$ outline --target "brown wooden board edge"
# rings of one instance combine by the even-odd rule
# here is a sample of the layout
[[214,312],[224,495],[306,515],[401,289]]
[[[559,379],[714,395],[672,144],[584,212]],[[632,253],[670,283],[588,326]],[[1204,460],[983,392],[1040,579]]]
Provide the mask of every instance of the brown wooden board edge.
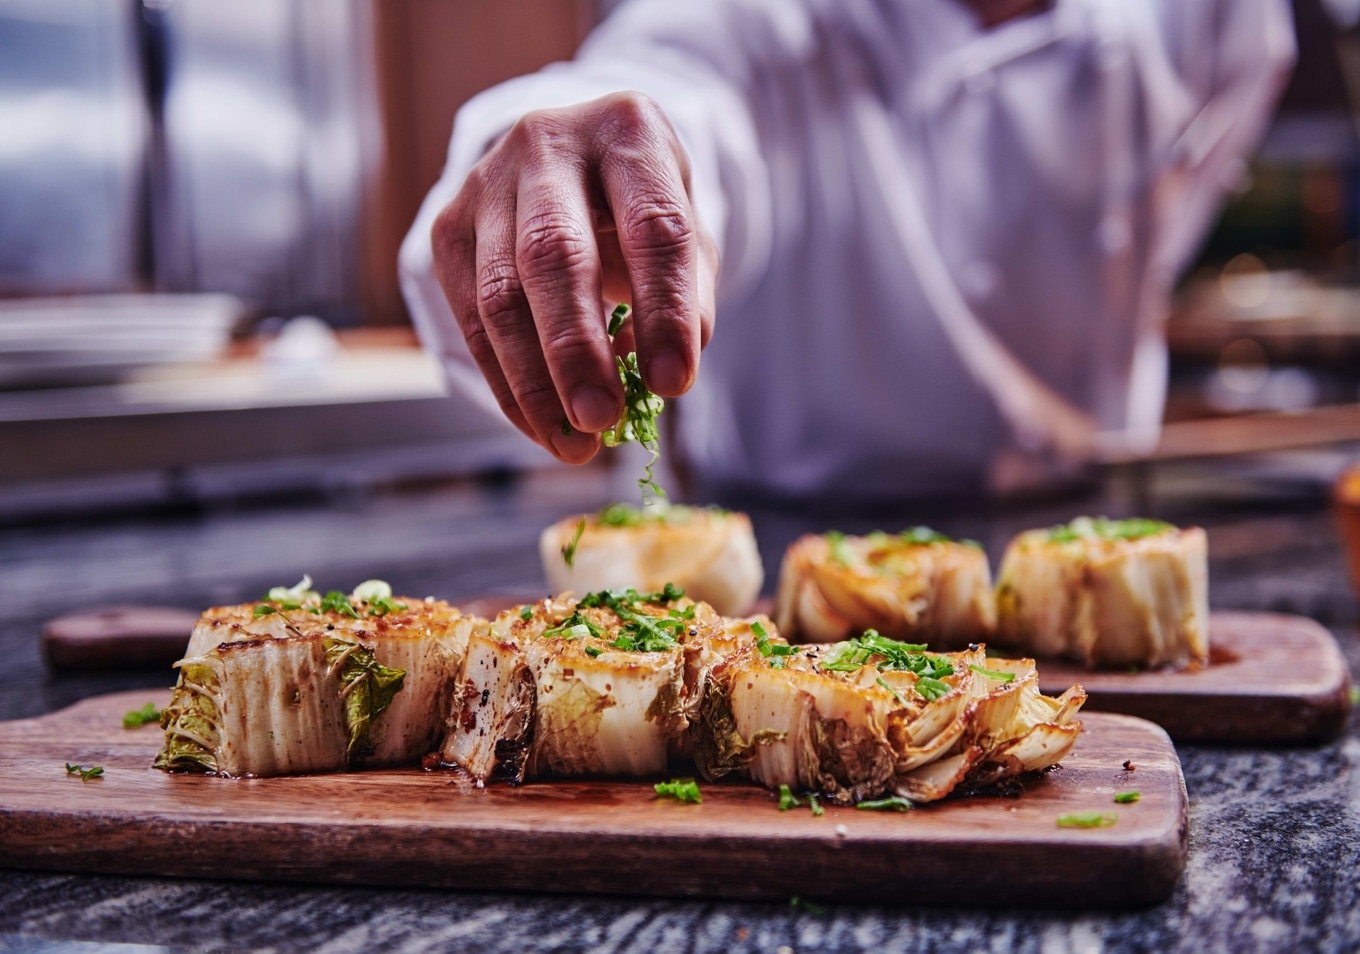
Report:
[[1175,742],[1226,745],[1285,746],[1319,744],[1332,741],[1344,733],[1353,704],[1351,696],[1353,682],[1345,656],[1329,630],[1313,619],[1297,615],[1261,612],[1217,611],[1211,614],[1211,648],[1215,627],[1250,625],[1265,628],[1293,629],[1293,635],[1312,641],[1303,664],[1311,667],[1314,677],[1306,690],[1257,682],[1227,687],[1190,691],[1156,673],[1141,674],[1130,680],[1124,674],[1082,670],[1070,663],[1056,664],[1040,660],[1038,666],[1041,692],[1057,695],[1078,681],[1089,694],[1083,711],[1117,713],[1147,719],[1163,727]]
[[[870,903],[990,906],[1020,905],[1058,909],[1125,908],[1157,903],[1172,894],[1187,863],[1188,801],[1180,767],[1167,733],[1146,721],[1117,715],[1095,715],[1087,724],[1118,742],[1118,756],[1164,763],[1159,790],[1171,809],[1150,831],[1126,832],[1118,827],[1077,832],[1031,828],[971,841],[941,836],[939,825],[893,829],[897,819],[832,807],[824,820],[773,814],[769,793],[742,783],[727,786],[739,800],[738,822],[751,810],[758,825],[733,831],[733,812],[718,816],[713,834],[696,838],[688,815],[647,830],[622,830],[602,813],[555,823],[493,816],[432,828],[357,812],[323,821],[280,818],[277,810],[262,810],[245,820],[187,816],[176,795],[173,810],[157,809],[154,798],[98,804],[102,780],[86,783],[52,774],[68,787],[24,810],[0,803],[0,866],[85,873],[566,893],[747,899],[800,897]],[[124,762],[142,743],[110,729],[99,699],[76,704],[62,728],[77,735],[107,733],[88,753]],[[909,826],[916,815],[996,805],[997,819],[1009,800],[992,796],[920,808],[901,819]],[[428,775],[415,769],[391,769],[391,792],[427,784]],[[293,777],[293,781],[325,786],[341,776]],[[102,698],[104,708],[142,696],[135,692]],[[336,856],[366,859],[352,868],[336,863]],[[369,790],[388,781],[364,772]],[[957,871],[968,872],[966,889],[960,890]],[[961,817],[959,829],[977,828],[969,817]],[[187,784],[219,781],[179,776]],[[851,822],[843,836],[837,818]]]

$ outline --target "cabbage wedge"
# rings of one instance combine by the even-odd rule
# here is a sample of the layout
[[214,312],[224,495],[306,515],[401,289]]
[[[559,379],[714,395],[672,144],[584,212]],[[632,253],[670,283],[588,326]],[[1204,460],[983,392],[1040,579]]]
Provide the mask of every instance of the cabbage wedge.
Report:
[[481,783],[495,775],[517,781],[527,777],[600,775],[640,776],[664,773],[673,753],[683,753],[698,709],[696,681],[705,679],[720,648],[741,637],[728,634],[712,607],[685,598],[681,589],[668,585],[656,593],[640,593],[630,589],[595,592],[575,600],[570,594],[501,612],[485,637],[474,637],[466,658],[457,695],[462,707],[450,723],[442,751],[445,762],[461,767]]
[[774,615],[781,631],[793,642],[830,642],[845,639],[871,628],[890,638],[926,643],[937,648],[958,648],[989,638],[995,627],[995,605],[986,553],[976,544],[952,540],[922,526],[894,535],[879,532],[860,537],[833,533],[803,536],[786,551],[781,568]]
[[997,579],[998,640],[1041,658],[1069,658],[1090,668],[1180,666],[1204,663],[1208,657],[1207,540],[1201,528],[1180,529],[1158,521],[1079,518],[1064,526],[1021,533],[1006,549]]
[[415,761],[435,747],[441,738],[456,670],[475,622],[444,602],[393,598],[388,589],[322,597],[305,582],[296,588],[277,588],[259,603],[209,609],[193,629],[173,698],[161,717],[167,740],[154,765],[169,770],[260,776],[339,770],[363,764],[386,765]]
[[958,653],[931,654],[922,645],[901,643],[872,632],[834,645],[788,646],[771,634],[754,648],[743,649],[715,667],[707,687],[695,756],[700,772],[710,780],[735,772],[770,787],[812,791],[842,805],[891,794],[922,803],[939,800],[955,791],[985,787],[1006,778],[1051,767],[1069,752],[1081,728],[1074,718],[1085,696],[1079,686],[1055,700],[1040,695],[1033,660],[989,660],[980,644]]
[[744,514],[715,509],[657,503],[641,509],[617,503],[595,514],[570,516],[544,530],[540,538],[540,555],[552,590],[581,592],[630,587],[642,592],[662,590],[668,582],[727,616],[749,612],[763,581],[763,570],[750,519]]

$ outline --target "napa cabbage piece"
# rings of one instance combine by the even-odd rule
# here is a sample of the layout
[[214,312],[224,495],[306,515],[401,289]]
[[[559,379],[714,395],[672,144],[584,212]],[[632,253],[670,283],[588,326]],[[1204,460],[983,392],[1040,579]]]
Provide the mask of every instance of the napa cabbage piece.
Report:
[[1207,538],[1202,528],[1179,528],[1158,521],[1079,518],[1064,526],[1022,532],[1006,549],[997,578],[998,640],[1041,658],[1069,658],[1093,668],[1180,666],[1201,664],[1208,659]]
[[1054,700],[1039,693],[1033,661],[988,659],[981,644],[957,653],[928,653],[920,644],[906,644],[873,633],[837,644],[795,646],[790,654],[760,653],[759,648],[742,650],[717,665],[707,686],[695,756],[701,775],[711,780],[734,772],[777,790],[783,784],[795,791],[810,791],[842,805],[890,795],[924,803],[1054,765],[1069,752],[1081,729],[1074,718],[1086,696],[1079,686]]
[[[462,707],[451,720],[442,752],[445,762],[459,766],[481,782],[498,775],[516,781],[526,777],[598,775],[635,776],[662,773],[673,757],[684,757],[691,746],[691,727],[699,708],[699,687],[725,646],[741,644],[741,633],[729,634],[711,606],[688,599],[681,590],[669,584],[652,593],[628,589],[598,591],[576,598],[570,594],[507,610],[492,621],[487,635],[470,643],[457,695]],[[496,752],[515,752],[519,761],[508,767]]]
[[443,736],[454,682],[470,633],[479,622],[441,601],[394,598],[385,583],[370,580],[351,596],[332,593],[312,600],[309,577],[296,587],[272,589],[268,595],[282,598],[207,610],[194,627],[171,704],[161,716],[167,741],[155,764],[168,770],[209,772],[226,775],[273,775],[414,762],[437,747]]
[[835,532],[801,537],[786,552],[781,568],[774,615],[781,631],[791,642],[830,642],[844,639],[872,628],[889,638],[926,643],[935,648],[958,648],[990,638],[995,626],[995,604],[992,593],[990,571],[985,552],[975,542],[954,540],[925,527],[914,527],[895,535],[880,532],[852,537]]
[[669,582],[726,616],[748,613],[763,583],[763,569],[751,523],[747,515],[713,508],[696,508],[659,502],[640,508],[616,503],[597,513],[572,515],[545,529],[540,538],[540,553],[547,580],[554,591],[590,592],[631,587],[641,592],[659,591]]

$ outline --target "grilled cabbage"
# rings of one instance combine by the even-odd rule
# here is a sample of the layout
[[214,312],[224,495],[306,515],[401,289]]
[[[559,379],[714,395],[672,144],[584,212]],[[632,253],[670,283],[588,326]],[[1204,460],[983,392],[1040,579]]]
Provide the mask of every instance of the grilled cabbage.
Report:
[[[511,780],[544,775],[649,775],[664,772],[671,756],[688,750],[691,721],[698,713],[698,688],[725,646],[741,644],[741,633],[730,633],[710,606],[687,599],[679,589],[668,585],[659,592],[640,594],[632,589],[596,592],[575,600],[568,595],[504,611],[492,623],[485,639],[473,638],[457,692],[462,708],[452,721],[442,750],[445,762],[462,767],[480,782],[498,774]],[[495,663],[478,661],[494,651]]]
[[1176,665],[1204,662],[1208,655],[1207,548],[1205,532],[1199,528],[1178,529],[1160,521],[1079,518],[1064,526],[1023,532],[1007,547],[998,576],[998,640],[1038,656],[1072,658],[1091,668]]
[[1047,768],[1067,754],[1081,729],[1074,717],[1086,697],[1078,686],[1056,699],[1041,696],[1032,660],[988,660],[980,645],[960,653],[930,654],[920,645],[889,640],[872,631],[859,638],[828,646],[780,647],[773,637],[762,646],[737,652],[714,669],[705,697],[695,762],[708,780],[735,772],[767,786],[812,791],[843,805],[891,794],[919,802],[937,801],[955,790],[982,787],[1022,773]]
[[782,563],[776,600],[775,620],[786,637],[795,642],[831,642],[873,629],[890,638],[924,642],[936,648],[959,648],[990,637],[995,625],[995,606],[986,554],[979,545],[952,540],[921,526],[893,535],[879,532],[860,537],[833,533],[803,536],[789,548]]
[[569,517],[545,529],[540,538],[540,553],[546,575],[552,590],[584,592],[631,587],[642,592],[659,591],[669,582],[726,616],[748,613],[763,583],[763,570],[750,520],[747,515],[710,508],[698,508],[660,503],[641,509],[617,503],[596,514]]
[[365,584],[349,596],[334,592],[321,597],[306,580],[296,588],[277,588],[259,603],[209,609],[193,629],[172,701],[161,716],[167,743],[154,764],[165,769],[261,776],[342,769],[357,764],[387,765],[413,761],[435,748],[442,735],[454,677],[476,621],[443,602],[392,598],[390,590]]

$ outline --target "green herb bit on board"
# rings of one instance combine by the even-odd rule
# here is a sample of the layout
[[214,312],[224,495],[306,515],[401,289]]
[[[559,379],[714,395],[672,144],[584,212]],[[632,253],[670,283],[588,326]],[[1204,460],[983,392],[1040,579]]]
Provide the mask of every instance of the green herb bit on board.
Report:
[[860,810],[872,810],[906,812],[914,808],[914,803],[904,797],[893,796],[875,800],[861,801],[854,806]]
[[970,665],[969,669],[987,678],[1000,681],[1004,683],[1009,683],[1015,680],[1015,674],[1010,672],[1005,672],[988,669],[977,665]]
[[1056,821],[1058,828],[1098,828],[1109,827],[1115,824],[1118,818],[1117,813],[1092,811],[1065,814],[1058,817]]
[[802,804],[800,800],[794,796],[790,788],[787,784],[781,784],[779,788],[779,799],[778,806],[780,811],[786,811],[798,807]]
[[820,915],[824,913],[826,909],[820,905],[795,895],[790,898],[790,907],[795,909],[802,910],[814,915]]
[[656,783],[654,787],[658,797],[669,797],[683,803],[701,804],[702,800],[699,788],[695,780],[691,778],[674,780]]
[[1120,804],[1128,804],[1138,802],[1141,797],[1141,793],[1137,791],[1130,791],[1114,794],[1114,802]]
[[160,723],[161,713],[152,702],[148,702],[142,708],[128,711],[123,715],[122,722],[124,729],[134,729],[149,723]]
[[102,766],[93,766],[89,768],[85,768],[78,764],[66,763],[65,767],[67,775],[78,775],[83,781],[87,781],[100,778],[104,775],[104,770]]

